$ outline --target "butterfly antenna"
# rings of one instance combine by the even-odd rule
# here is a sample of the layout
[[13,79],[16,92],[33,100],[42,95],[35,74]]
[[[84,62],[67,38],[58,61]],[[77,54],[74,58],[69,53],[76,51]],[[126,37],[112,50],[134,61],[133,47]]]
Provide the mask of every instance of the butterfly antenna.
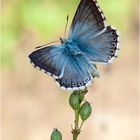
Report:
[[66,37],[66,33],[68,22],[69,18],[69,14],[68,16],[67,14],[66,23],[64,34],[65,39]]
[[49,45],[57,42],[61,42],[59,41],[54,41],[40,46],[34,48],[36,49],[48,46]]

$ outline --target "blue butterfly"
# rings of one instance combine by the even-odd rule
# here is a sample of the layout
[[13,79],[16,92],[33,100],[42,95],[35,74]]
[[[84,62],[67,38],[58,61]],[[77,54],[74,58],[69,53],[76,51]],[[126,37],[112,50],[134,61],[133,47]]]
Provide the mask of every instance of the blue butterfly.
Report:
[[40,48],[30,54],[29,57],[33,66],[42,71],[54,77],[59,86],[63,89],[70,90],[82,90],[89,86],[93,80],[94,77],[99,77],[99,73],[95,65],[97,63],[102,63],[106,64],[111,62],[116,57],[119,50],[118,43],[119,45],[119,35],[117,31],[110,26],[105,25],[105,18],[102,11],[98,5],[96,0],[81,0],[76,12],[70,28],[69,34],[67,39],[61,37],[60,40],[61,44],[57,45],[43,46],[43,48]]

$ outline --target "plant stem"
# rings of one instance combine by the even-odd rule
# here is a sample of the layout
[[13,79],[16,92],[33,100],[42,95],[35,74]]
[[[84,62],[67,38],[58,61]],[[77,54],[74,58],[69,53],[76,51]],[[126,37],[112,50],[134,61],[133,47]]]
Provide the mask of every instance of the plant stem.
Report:
[[84,121],[82,121],[82,122],[79,129],[81,130],[81,129],[83,125]]
[[79,121],[79,108],[76,113],[76,122],[75,123],[76,129],[78,129]]
[[80,133],[79,126],[78,128],[79,124],[79,109],[78,109],[76,110],[75,111],[75,127],[72,131],[73,136],[73,140],[77,140],[77,138]]
[[78,135],[74,135],[73,133],[73,140],[77,140]]
[[[73,140],[77,140],[78,137],[81,131],[81,129],[83,125],[84,121],[83,120],[81,124],[79,128],[79,124],[80,110],[80,106],[78,109],[74,110],[75,114],[75,122],[74,120],[75,125],[74,130],[72,127]],[[88,92],[87,89],[85,91],[81,91],[81,95],[83,94],[84,95]],[[84,96],[83,98],[82,102],[84,100]],[[76,91],[78,92],[80,91]],[[80,94],[79,92],[78,95],[79,94]]]

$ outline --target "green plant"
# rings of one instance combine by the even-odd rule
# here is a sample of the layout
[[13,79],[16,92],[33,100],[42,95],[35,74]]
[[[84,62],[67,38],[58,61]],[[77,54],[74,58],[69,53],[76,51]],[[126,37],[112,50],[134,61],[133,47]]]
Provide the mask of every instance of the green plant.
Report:
[[[71,131],[73,136],[73,140],[77,140],[78,137],[81,132],[81,129],[84,123],[90,116],[92,112],[92,110],[91,106],[89,102],[84,102],[84,100],[85,96],[88,91],[87,89],[83,90],[75,91],[72,93],[71,94],[69,98],[69,103],[75,114],[74,127],[72,127],[72,131]],[[62,137],[61,132],[56,129],[55,129],[52,134],[51,136],[51,140],[62,140]],[[53,135],[53,139],[52,137]]]

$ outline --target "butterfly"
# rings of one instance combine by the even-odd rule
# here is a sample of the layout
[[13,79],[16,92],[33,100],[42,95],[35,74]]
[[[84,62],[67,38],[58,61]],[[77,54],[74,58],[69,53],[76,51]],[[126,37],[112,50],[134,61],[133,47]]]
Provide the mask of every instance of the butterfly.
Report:
[[95,77],[99,77],[99,72],[98,72],[95,64],[106,64],[111,63],[114,58],[117,57],[119,49],[119,35],[118,31],[105,23],[106,19],[103,14],[96,0],[81,0],[79,4],[75,14],[69,30],[68,38],[60,38],[60,44],[55,45],[51,45],[41,46],[43,47],[36,50],[29,55],[29,59],[34,67],[54,77],[55,80],[60,87],[65,90],[82,90],[89,86],[92,82]]

